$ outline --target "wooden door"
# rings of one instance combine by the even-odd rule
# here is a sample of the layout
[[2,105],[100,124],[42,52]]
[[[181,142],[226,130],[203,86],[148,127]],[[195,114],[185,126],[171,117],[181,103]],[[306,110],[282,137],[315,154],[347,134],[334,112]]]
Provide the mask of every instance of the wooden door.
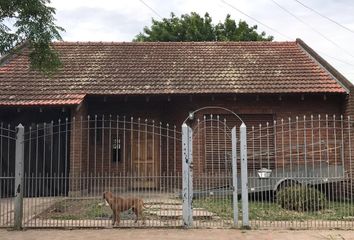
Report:
[[143,188],[148,189],[153,188],[157,188],[159,180],[158,177],[159,161],[158,157],[159,149],[159,145],[157,139],[153,134],[149,133],[142,133],[139,135],[134,137],[132,143],[132,161],[133,173],[139,177],[133,182],[133,188]]

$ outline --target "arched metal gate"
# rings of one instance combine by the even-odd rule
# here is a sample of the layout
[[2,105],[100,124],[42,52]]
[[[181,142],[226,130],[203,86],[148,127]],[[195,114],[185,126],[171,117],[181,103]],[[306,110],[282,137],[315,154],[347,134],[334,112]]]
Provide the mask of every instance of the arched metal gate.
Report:
[[[183,182],[182,186],[183,206],[183,222],[185,227],[202,226],[208,221],[209,226],[229,226],[238,227],[239,217],[238,195],[242,194],[242,226],[248,226],[247,154],[246,126],[236,114],[225,108],[213,107],[206,107],[195,111],[191,113],[182,126],[182,156]],[[200,110],[220,110],[231,113],[227,115],[202,115],[201,118],[193,118]],[[231,209],[232,214],[223,214]],[[236,164],[240,160],[240,164]]]

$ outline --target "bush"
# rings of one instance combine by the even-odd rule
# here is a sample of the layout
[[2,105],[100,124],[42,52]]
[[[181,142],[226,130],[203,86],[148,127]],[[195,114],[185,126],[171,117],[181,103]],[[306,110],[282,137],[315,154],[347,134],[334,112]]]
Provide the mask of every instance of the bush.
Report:
[[283,208],[288,210],[292,210],[301,212],[308,211],[318,211],[325,208],[326,204],[326,199],[324,194],[318,190],[314,188],[298,185],[294,186],[290,186],[285,188],[281,190],[277,193],[277,203]]

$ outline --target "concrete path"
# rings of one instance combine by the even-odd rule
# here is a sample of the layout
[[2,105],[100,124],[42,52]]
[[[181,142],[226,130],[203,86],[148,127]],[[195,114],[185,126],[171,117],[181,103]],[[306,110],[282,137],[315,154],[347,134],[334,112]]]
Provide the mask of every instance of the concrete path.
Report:
[[327,240],[347,240],[354,239],[354,231],[339,231],[335,230],[331,231],[293,231],[289,230],[277,231],[249,231],[217,229],[194,229],[190,230],[176,229],[108,229],[100,230],[96,229],[86,230],[38,230],[16,231],[9,231],[5,229],[0,229],[1,240],[64,240],[97,240],[95,239],[104,240],[136,240],[140,239],[149,240],[156,240],[160,239],[169,240],[175,240],[179,239],[188,240],[215,240],[213,239],[222,240],[248,239],[267,240],[300,240],[316,240],[322,239]]

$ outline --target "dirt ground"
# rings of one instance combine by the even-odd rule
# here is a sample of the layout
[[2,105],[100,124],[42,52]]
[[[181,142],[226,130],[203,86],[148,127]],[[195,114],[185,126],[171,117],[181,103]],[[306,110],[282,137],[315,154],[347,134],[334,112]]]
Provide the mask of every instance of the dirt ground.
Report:
[[214,239],[221,240],[247,239],[268,240],[272,239],[277,240],[300,240],[324,239],[333,240],[345,240],[354,239],[354,231],[345,231],[333,230],[323,231],[319,230],[297,231],[288,230],[270,231],[251,230],[213,229],[194,229],[190,230],[176,229],[109,229],[97,230],[93,229],[87,230],[38,230],[12,231],[4,229],[0,229],[1,240],[63,240],[92,240],[96,239],[103,240],[133,240],[143,239],[146,240],[159,240],[157,239],[172,240],[180,239],[187,240],[210,240]]

